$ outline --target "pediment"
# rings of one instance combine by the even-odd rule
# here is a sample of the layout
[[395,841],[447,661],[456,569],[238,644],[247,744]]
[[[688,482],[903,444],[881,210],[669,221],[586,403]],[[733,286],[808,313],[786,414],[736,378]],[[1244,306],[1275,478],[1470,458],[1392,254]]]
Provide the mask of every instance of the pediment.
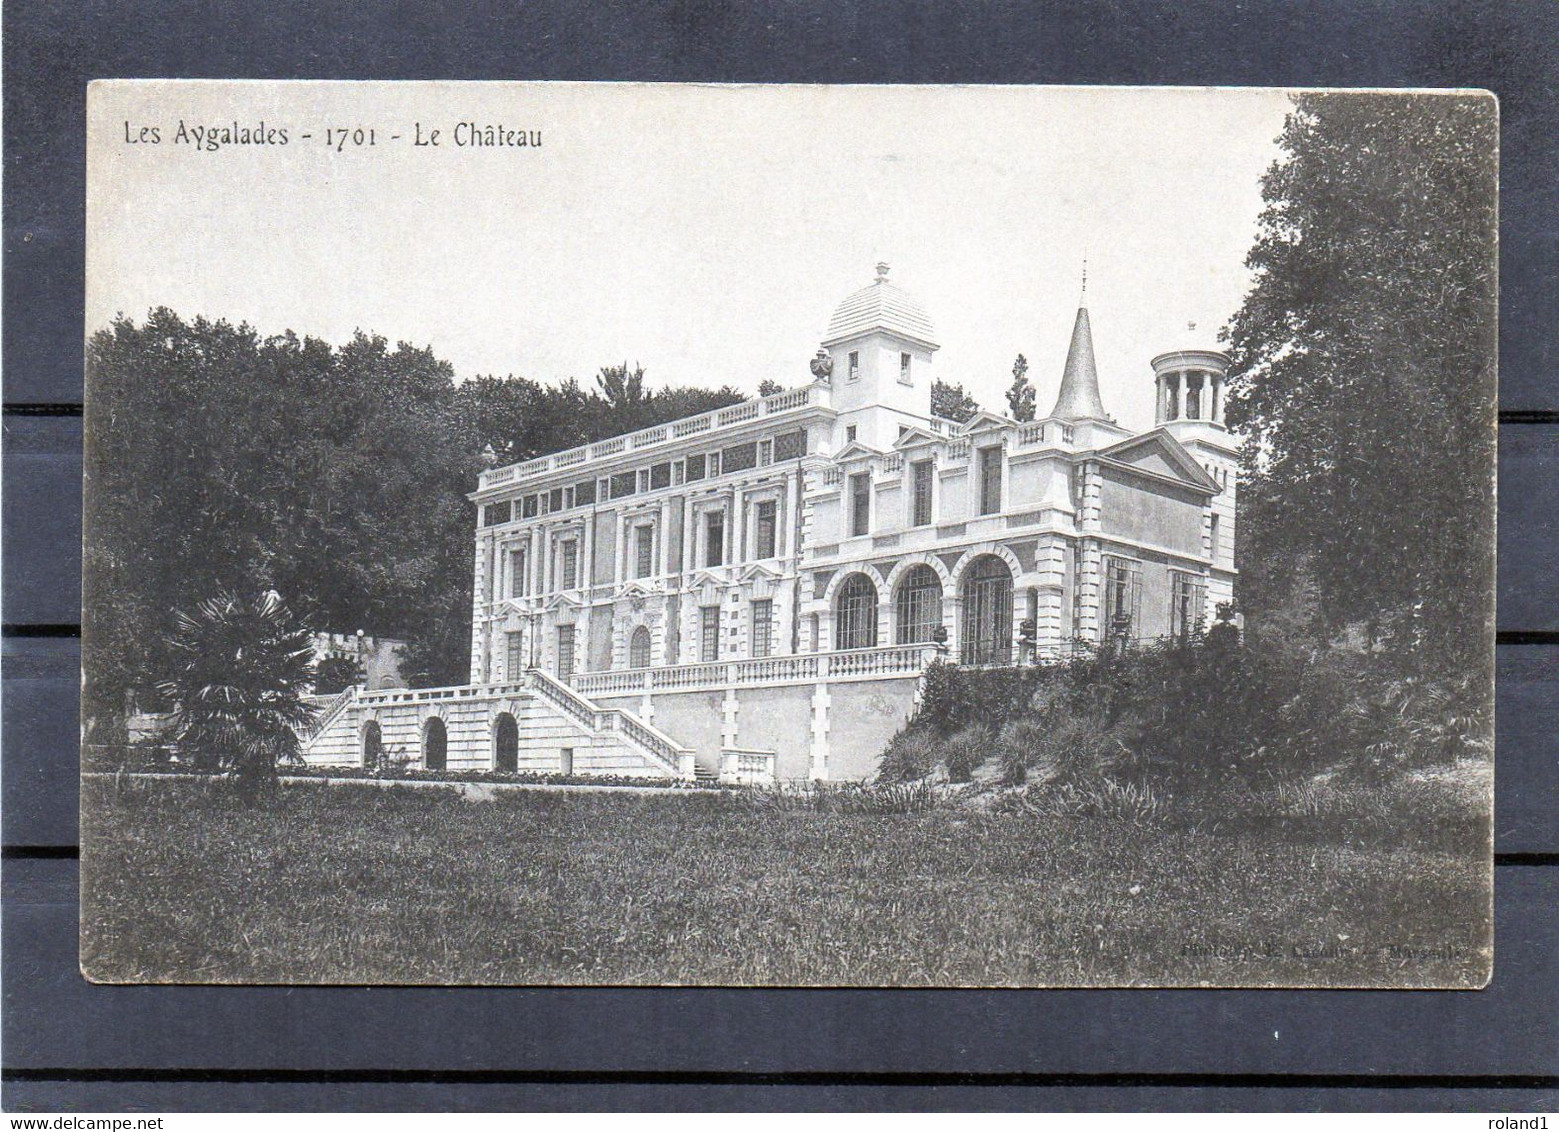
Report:
[[634,580],[623,584],[618,591],[618,595],[622,597],[647,597],[658,593],[658,590],[640,581]]
[[1100,451],[1099,457],[1154,475],[1177,480],[1199,489],[1215,493],[1219,490],[1219,486],[1175,438],[1165,430],[1157,429],[1151,432],[1127,439]]
[[1012,427],[1019,423],[1015,420],[988,410],[980,410],[964,424],[961,430],[961,434],[967,436],[977,433]]
[[751,564],[740,572],[739,579],[744,582],[758,578],[766,578],[771,579],[780,577],[779,571],[762,562]]
[[725,578],[712,571],[700,569],[693,574],[693,587],[699,587],[714,586],[723,588],[728,584]]
[[560,592],[547,599],[542,607],[547,611],[554,611],[566,609],[577,610],[584,608],[584,603],[578,598],[567,592]]
[[870,459],[884,454],[857,440],[848,442],[839,452],[834,454],[833,459],[840,463],[861,459]]
[[942,443],[944,438],[918,427],[911,427],[898,437],[893,446],[894,450],[903,450]]

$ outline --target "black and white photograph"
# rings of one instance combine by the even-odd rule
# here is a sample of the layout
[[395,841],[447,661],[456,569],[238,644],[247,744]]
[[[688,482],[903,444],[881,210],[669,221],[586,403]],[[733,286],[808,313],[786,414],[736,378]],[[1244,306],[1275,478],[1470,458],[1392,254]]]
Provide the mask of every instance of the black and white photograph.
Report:
[[760,986],[1484,988],[1492,975],[1498,102],[1476,90],[98,80],[87,97],[80,965],[98,983]]

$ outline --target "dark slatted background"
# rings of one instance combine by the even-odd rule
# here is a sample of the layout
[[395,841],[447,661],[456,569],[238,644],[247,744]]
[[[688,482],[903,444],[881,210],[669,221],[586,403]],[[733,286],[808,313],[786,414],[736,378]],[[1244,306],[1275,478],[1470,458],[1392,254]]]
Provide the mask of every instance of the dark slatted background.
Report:
[[[1554,380],[1558,7],[1520,2],[1301,0],[1272,4],[1131,0],[1070,4],[595,5],[134,3],[7,5],[4,27],[4,1108],[50,1109],[822,1108],[1552,1108],[1558,1095],[1559,983],[1554,944],[1559,893],[1555,737],[1559,730],[1559,491],[1559,399]],[[92,77],[597,78],[675,80],[1151,83],[1488,87],[1501,96],[1503,121],[1498,783],[1495,979],[1486,992],[1025,992],[93,987],[76,969],[76,762],[81,440],[84,86]]]

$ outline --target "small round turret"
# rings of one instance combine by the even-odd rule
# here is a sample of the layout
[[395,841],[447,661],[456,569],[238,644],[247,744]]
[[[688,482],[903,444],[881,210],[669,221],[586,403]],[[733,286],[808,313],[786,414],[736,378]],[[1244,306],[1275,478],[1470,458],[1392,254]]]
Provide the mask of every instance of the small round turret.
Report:
[[1219,351],[1204,349],[1185,349],[1160,354],[1152,359],[1156,390],[1155,422],[1160,425],[1176,421],[1200,421],[1224,427],[1224,385],[1231,358]]

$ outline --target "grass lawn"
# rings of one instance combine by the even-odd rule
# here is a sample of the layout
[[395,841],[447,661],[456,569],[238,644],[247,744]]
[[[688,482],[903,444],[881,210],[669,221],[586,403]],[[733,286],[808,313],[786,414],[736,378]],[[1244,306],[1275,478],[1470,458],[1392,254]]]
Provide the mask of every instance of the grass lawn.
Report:
[[1479,986],[1486,979],[1490,873],[1485,833],[1462,844],[1305,829],[1205,833],[1181,823],[1104,818],[1048,818],[951,806],[910,814],[862,814],[768,805],[729,791],[675,795],[508,793],[476,802],[439,788],[296,784],[256,809],[244,809],[221,783],[91,780],[83,786],[82,967],[96,981],[448,983],[735,983],[739,984]]

